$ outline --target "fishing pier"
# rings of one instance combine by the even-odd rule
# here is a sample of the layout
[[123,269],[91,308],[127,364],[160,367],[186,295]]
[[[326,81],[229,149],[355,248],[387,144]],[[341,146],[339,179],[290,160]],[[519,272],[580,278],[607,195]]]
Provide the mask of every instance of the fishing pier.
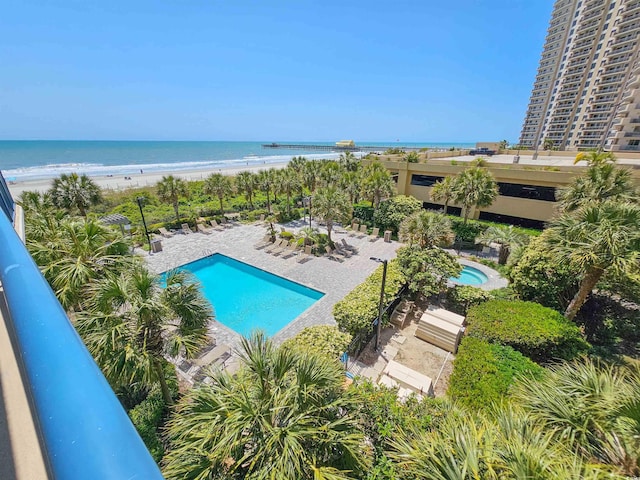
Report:
[[421,147],[408,147],[400,145],[376,146],[363,146],[357,145],[351,141],[340,141],[333,145],[329,144],[285,144],[277,143],[263,144],[261,148],[270,149],[308,150],[313,151],[346,152],[383,152],[390,149],[397,149],[407,151],[416,151],[421,150]]

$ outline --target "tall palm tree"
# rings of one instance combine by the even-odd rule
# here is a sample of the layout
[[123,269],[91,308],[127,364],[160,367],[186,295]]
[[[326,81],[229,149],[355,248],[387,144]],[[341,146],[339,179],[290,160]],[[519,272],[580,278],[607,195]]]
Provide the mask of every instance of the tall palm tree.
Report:
[[95,220],[79,220],[71,218],[64,218],[46,213],[39,216],[30,215],[27,231],[27,247],[64,308],[77,311],[82,310],[87,297],[87,291],[93,282],[111,273],[117,273],[129,269],[138,262],[137,258],[129,255],[129,243],[124,237]]
[[574,162],[576,164],[581,161],[586,161],[591,166],[607,164],[615,163],[618,160],[612,152],[605,152],[597,150],[592,150],[588,152],[581,152],[576,155]]
[[346,151],[340,155],[338,162],[346,171],[354,172],[360,169],[361,164],[359,159],[350,151]]
[[286,194],[287,200],[287,215],[290,216],[292,211],[290,209],[291,205],[291,198],[293,193],[299,188],[301,188],[301,182],[299,176],[294,169],[290,168],[283,168],[279,173],[279,188],[282,193]]
[[572,265],[580,279],[580,288],[571,301],[564,314],[566,318],[573,319],[605,272],[609,270],[615,273],[638,272],[640,262],[640,205],[631,203],[609,200],[584,204],[574,212],[562,214],[552,222],[547,231],[546,241],[549,251],[556,257],[558,262]]
[[366,467],[363,437],[350,413],[354,402],[342,389],[344,374],[338,363],[321,356],[297,353],[287,348],[277,348],[261,334],[254,334],[251,338],[242,340],[241,370],[234,376],[224,372],[213,372],[211,384],[199,386],[186,394],[168,425],[168,436],[171,446],[164,460],[163,474],[169,479],[202,479],[207,478],[305,480],[345,480],[359,477]]
[[320,182],[323,187],[332,186],[337,186],[342,178],[346,170],[337,162],[331,161],[324,162],[320,171]]
[[363,176],[363,189],[366,195],[369,195],[372,199],[372,205],[376,210],[378,207],[382,198],[392,196],[395,189],[395,186],[390,172],[378,161],[374,161],[366,167]]
[[59,178],[53,180],[52,186],[48,192],[52,202],[56,207],[63,208],[69,211],[76,207],[82,216],[86,218],[87,214],[87,210],[90,206],[98,204],[101,200],[102,196],[100,187],[92,180],[84,174],[79,176],[75,173],[69,174],[61,174]]
[[307,163],[307,159],[303,156],[296,156],[298,157],[293,157],[291,160],[286,166],[294,170],[297,174],[302,175],[303,170],[306,163]]
[[616,466],[625,477],[640,475],[640,370],[624,366],[606,365],[586,359],[572,363],[565,363],[549,367],[544,377],[538,380],[524,378],[515,384],[512,391],[512,399],[521,405],[533,421],[552,434],[555,441],[566,446],[569,451],[577,452],[591,462]]
[[220,210],[223,211],[223,200],[234,192],[233,183],[230,177],[215,172],[206,178],[204,184],[204,193],[210,195],[216,196],[219,200],[220,206]]
[[349,197],[351,203],[357,203],[359,200],[361,194],[363,181],[362,176],[362,170],[361,169],[354,171],[346,171],[342,176],[339,183],[340,186],[343,190]]
[[339,190],[336,186],[328,186],[318,190],[314,196],[313,201],[313,206],[315,215],[326,223],[329,242],[332,242],[331,235],[332,229],[335,222],[347,223],[351,218],[352,212],[352,205],[346,195]]
[[315,192],[322,167],[323,162],[319,160],[315,160],[305,161],[302,171],[302,176],[304,184],[312,193]]
[[480,208],[491,205],[498,195],[498,186],[492,174],[482,167],[473,167],[465,170],[456,177],[454,183],[454,190],[455,194],[454,201],[462,205],[464,210],[464,223],[467,223],[471,211],[471,207]]
[[168,176],[163,176],[161,180],[156,185],[158,196],[162,202],[167,203],[173,206],[177,222],[180,222],[179,209],[179,202],[180,198],[188,198],[189,192],[186,181],[170,175]]
[[271,213],[271,207],[270,194],[273,190],[275,179],[274,170],[270,169],[271,170],[262,170],[258,172],[256,181],[259,189],[266,195],[267,207],[267,212]]
[[401,240],[411,245],[418,245],[422,248],[429,248],[441,245],[450,241],[453,236],[450,220],[442,214],[419,210],[406,218],[400,225],[399,234]]
[[444,214],[446,215],[449,204],[455,197],[454,187],[455,185],[455,178],[451,176],[446,176],[444,179],[435,183],[432,188],[430,194],[432,200],[438,202],[443,202],[444,206]]
[[486,245],[493,243],[498,243],[500,246],[498,264],[505,265],[513,248],[527,244],[529,237],[526,235],[515,231],[513,225],[504,227],[500,226],[490,226],[476,238],[476,243],[480,243]]
[[253,202],[253,197],[254,193],[257,188],[257,175],[252,172],[247,171],[243,171],[238,174],[236,178],[236,183],[238,190],[244,193],[250,205],[251,209],[254,209]]
[[159,382],[166,404],[172,404],[172,400],[163,369],[164,355],[175,356],[181,353],[188,358],[194,357],[207,340],[207,323],[212,316],[211,306],[203,297],[196,283],[183,271],[170,271],[164,279],[166,287],[162,288],[162,279],[141,266],[120,274],[108,276],[92,287],[92,310],[79,316],[76,325],[88,348],[107,377],[114,385],[129,384],[133,378],[148,383]]

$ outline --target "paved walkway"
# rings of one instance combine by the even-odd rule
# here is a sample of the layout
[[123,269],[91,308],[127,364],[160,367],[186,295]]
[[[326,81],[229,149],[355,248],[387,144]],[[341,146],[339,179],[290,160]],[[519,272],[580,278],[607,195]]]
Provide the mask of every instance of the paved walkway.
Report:
[[[333,306],[356,286],[361,283],[378,267],[378,263],[370,260],[371,256],[387,259],[394,258],[396,249],[402,245],[397,242],[385,243],[382,238],[372,243],[368,237],[362,238],[348,236],[345,231],[339,228],[337,232],[331,232],[334,241],[344,238],[351,245],[357,249],[357,253],[340,263],[326,257],[313,257],[303,263],[298,263],[294,257],[288,259],[275,256],[254,247],[267,233],[266,227],[253,224],[238,224],[223,231],[215,231],[210,234],[194,233],[186,235],[177,234],[172,237],[162,239],[163,251],[155,254],[144,254],[151,270],[158,273],[174,268],[215,253],[220,253],[323,292],[325,296],[276,334],[272,339],[279,343],[295,335],[308,326],[327,324],[336,324],[332,314]],[[225,343],[237,347],[241,338],[239,334],[218,322],[214,321],[210,323],[210,332],[218,343]],[[293,222],[285,226],[288,231],[294,232],[304,226],[304,222]],[[326,232],[325,228],[319,227],[320,232]]]

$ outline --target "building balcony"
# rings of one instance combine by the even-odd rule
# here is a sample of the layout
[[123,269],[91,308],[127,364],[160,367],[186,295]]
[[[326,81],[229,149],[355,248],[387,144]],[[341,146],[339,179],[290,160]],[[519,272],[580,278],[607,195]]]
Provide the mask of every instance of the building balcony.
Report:
[[[0,427],[0,450],[3,455],[0,464],[0,479],[24,478],[65,480],[82,479],[112,480],[128,478],[162,480],[162,475],[111,388],[83,344],[51,289],[29,254],[14,226],[21,230],[22,215],[20,209],[16,209],[6,184],[0,173],[0,327],[0,359],[2,363],[1,384],[5,403],[9,395],[23,389],[23,405],[2,405],[0,425],[15,424],[18,411],[22,411],[31,422],[35,431],[36,445],[24,446],[25,430],[11,431]],[[5,383],[11,376],[20,384],[7,391]],[[16,354],[5,345],[15,345]],[[18,372],[12,372],[12,363]]]
[[636,132],[624,132],[624,137],[627,138],[640,138],[640,131]]

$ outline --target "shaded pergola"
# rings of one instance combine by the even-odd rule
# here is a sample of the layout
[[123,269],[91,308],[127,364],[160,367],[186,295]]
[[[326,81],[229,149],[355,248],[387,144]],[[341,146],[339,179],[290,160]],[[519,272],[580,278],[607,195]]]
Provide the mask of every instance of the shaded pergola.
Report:
[[130,225],[131,221],[125,216],[121,214],[112,214],[104,217],[100,218],[100,222],[106,225],[119,225],[120,228],[123,235],[125,230],[124,225]]

